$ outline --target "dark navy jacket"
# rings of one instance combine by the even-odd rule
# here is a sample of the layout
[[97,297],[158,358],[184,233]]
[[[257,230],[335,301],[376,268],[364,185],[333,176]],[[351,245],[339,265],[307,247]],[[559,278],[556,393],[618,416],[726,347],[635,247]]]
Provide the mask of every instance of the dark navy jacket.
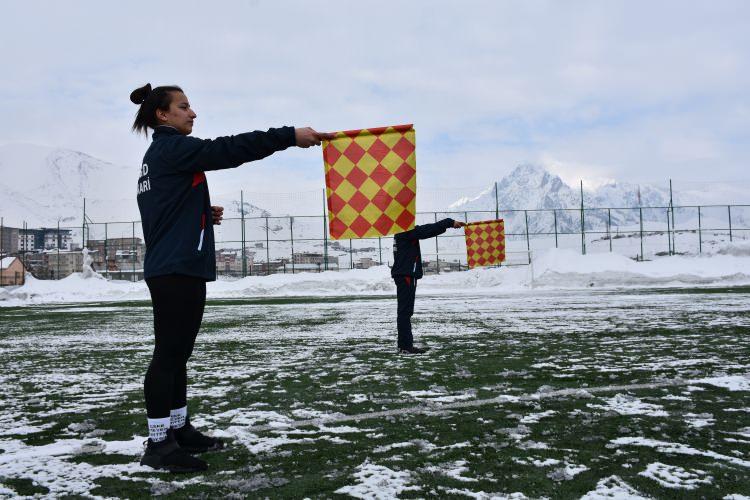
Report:
[[271,128],[267,132],[257,131],[208,140],[187,136],[168,126],[158,126],[153,133],[153,141],[145,154],[138,184],[137,196],[146,247],[143,277],[148,278],[164,275],[178,274],[202,278],[208,281],[216,280],[215,250],[211,207],[205,171],[233,168],[250,161],[258,160],[295,145],[294,127]]
[[393,248],[394,256],[394,263],[391,270],[391,274],[393,278],[400,276],[410,276],[416,279],[422,279],[423,273],[419,240],[434,237],[444,233],[449,228],[453,226],[455,220],[447,218],[432,224],[417,225],[414,229],[400,233],[394,235],[394,244]]

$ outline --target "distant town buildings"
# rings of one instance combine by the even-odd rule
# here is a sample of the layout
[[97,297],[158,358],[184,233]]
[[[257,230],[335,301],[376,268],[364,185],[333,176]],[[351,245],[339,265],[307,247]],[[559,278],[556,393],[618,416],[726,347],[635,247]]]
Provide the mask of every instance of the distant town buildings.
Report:
[[[61,279],[82,270],[86,253],[90,256],[92,270],[110,279],[134,281],[142,280],[146,248],[144,241],[138,237],[116,237],[101,239],[89,239],[85,241],[86,252],[76,242],[73,230],[52,228],[20,228],[0,226],[0,256],[3,260],[2,286],[23,283],[24,276],[27,271],[38,279]],[[221,276],[240,278],[246,276],[280,273],[318,272],[352,268],[365,269],[379,264],[372,257],[348,258],[340,266],[339,257],[328,253],[304,251],[294,252],[291,256],[267,260],[269,256],[263,243],[253,243],[244,248],[217,248],[215,255],[217,274]],[[350,246],[331,241],[330,249],[334,251],[348,251]],[[260,262],[256,256],[262,257]]]
[[19,258],[15,257],[5,257],[0,259],[0,286],[4,286],[23,285],[25,281],[25,270],[23,264]]

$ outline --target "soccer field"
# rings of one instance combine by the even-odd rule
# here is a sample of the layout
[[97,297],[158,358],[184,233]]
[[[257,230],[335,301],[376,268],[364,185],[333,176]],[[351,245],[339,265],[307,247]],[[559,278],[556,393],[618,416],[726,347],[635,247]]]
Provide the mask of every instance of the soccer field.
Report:
[[207,474],[178,476],[152,472],[138,465],[146,432],[141,383],[152,349],[151,310],[148,302],[79,304],[0,308],[0,496],[27,495],[129,497],[158,494],[200,497],[319,497],[560,498],[597,497],[613,494],[660,498],[723,497],[750,493],[750,288],[606,291],[586,290],[438,296],[418,293],[414,323],[416,343],[430,348],[425,356],[395,354],[395,297],[306,298],[209,301],[189,370],[189,408],[194,424],[230,441],[227,449],[204,455],[211,467]]

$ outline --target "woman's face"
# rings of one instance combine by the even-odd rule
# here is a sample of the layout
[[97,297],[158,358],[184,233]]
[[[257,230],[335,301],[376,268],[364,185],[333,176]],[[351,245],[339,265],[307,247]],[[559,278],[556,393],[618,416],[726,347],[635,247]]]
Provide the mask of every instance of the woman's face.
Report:
[[192,131],[194,119],[198,116],[191,108],[187,98],[183,92],[172,92],[172,100],[168,110],[163,110],[157,109],[156,115],[160,123],[164,125],[172,126],[184,135],[189,135]]

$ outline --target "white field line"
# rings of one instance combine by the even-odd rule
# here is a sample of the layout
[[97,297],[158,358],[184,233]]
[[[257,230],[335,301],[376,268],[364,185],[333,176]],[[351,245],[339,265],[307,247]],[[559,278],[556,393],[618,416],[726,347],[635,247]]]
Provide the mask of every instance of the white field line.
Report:
[[[333,423],[357,421],[409,414],[434,414],[454,409],[530,401],[570,397],[586,397],[591,394],[644,389],[649,389],[700,384],[702,379],[675,379],[671,381],[624,385],[561,389],[522,395],[501,395],[493,398],[440,404],[426,402],[418,406],[349,415],[340,415],[288,422],[275,422],[270,425],[260,425],[247,428],[251,432],[258,432],[308,426],[318,426]],[[750,378],[750,374],[742,374],[743,377]]]

